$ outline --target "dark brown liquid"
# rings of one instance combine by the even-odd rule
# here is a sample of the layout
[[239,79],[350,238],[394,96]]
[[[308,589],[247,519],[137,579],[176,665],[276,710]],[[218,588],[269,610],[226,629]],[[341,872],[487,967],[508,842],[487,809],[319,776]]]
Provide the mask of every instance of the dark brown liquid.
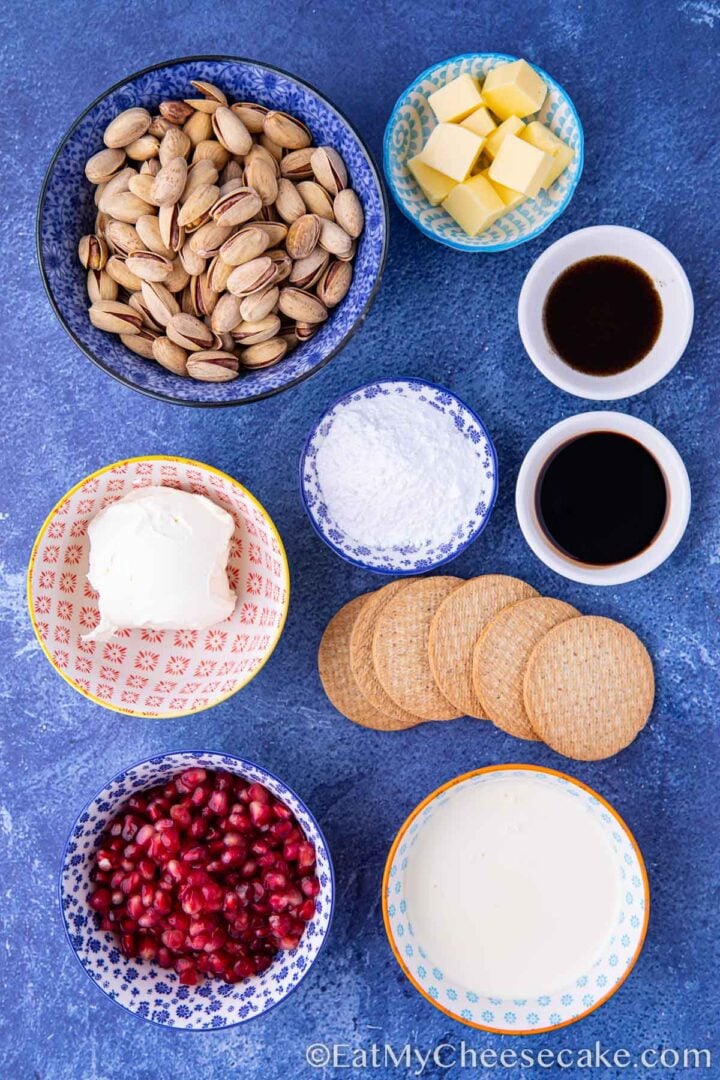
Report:
[[558,449],[545,464],[536,488],[536,511],[542,528],[555,546],[576,561],[595,566],[608,566],[623,562],[639,554],[651,544],[662,527],[667,510],[668,494],[663,472],[654,457],[636,440],[616,432],[598,431],[579,436]]
[[546,332],[553,348],[568,365],[581,372],[597,376],[617,374],[632,367],[645,357],[656,342],[662,323],[662,303],[652,280],[646,272],[628,260],[612,256],[597,256],[577,262],[564,271],[553,284],[546,299],[544,314]]

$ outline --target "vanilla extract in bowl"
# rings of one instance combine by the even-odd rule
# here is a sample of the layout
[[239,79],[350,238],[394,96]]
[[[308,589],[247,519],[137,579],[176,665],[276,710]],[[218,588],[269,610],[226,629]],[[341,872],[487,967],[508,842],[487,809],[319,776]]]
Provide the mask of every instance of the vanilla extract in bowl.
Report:
[[563,271],[550,288],[544,306],[545,331],[552,348],[573,369],[588,375],[605,376],[618,374],[633,367],[647,356],[657,341],[663,322],[662,303],[653,279],[638,265],[621,257],[601,255],[580,260]]
[[666,520],[669,504],[668,489],[663,471],[653,454],[638,440],[614,431],[592,431],[570,440],[553,452],[540,473],[535,492],[536,514],[541,527],[552,544],[566,556],[580,563],[597,567],[607,567],[628,561],[649,548],[660,532]]

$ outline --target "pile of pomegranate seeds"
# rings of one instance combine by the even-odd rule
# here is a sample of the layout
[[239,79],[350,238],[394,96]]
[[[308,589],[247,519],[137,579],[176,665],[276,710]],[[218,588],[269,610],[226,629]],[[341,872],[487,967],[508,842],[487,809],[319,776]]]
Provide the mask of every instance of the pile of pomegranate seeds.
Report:
[[99,929],[119,934],[122,951],[128,956],[154,962],[165,968],[173,968],[184,985],[196,985],[203,975],[219,977],[232,984],[266,970],[279,950],[295,949],[315,911],[315,898],[321,889],[315,873],[315,852],[290,810],[263,786],[226,773],[191,767],[166,784],[132,796],[103,835],[95,859],[90,907],[100,916]]

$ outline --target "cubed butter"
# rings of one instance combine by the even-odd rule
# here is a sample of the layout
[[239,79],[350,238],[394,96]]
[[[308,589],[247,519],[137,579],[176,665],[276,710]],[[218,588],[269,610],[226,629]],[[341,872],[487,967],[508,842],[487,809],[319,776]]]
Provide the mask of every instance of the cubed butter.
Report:
[[489,176],[489,169],[485,169],[479,174],[486,177],[500,197],[505,205],[505,212],[509,212],[525,200],[526,196],[522,192],[516,191],[501,184],[492,181]]
[[505,204],[486,177],[478,174],[455,187],[441,205],[469,236],[475,236],[492,224],[506,211]]
[[513,115],[523,118],[538,111],[543,104],[547,91],[547,87],[544,81],[526,61],[520,60],[501,64],[491,70],[486,77],[482,90],[483,101],[502,121]]
[[553,158],[548,154],[520,138],[511,134],[504,139],[496,156],[489,169],[489,179],[494,183],[498,183],[531,197],[535,197],[543,185],[553,163]]
[[496,130],[497,126],[493,118],[487,108],[480,106],[462,121],[461,126],[474,133],[481,136],[486,137]]
[[428,166],[421,161],[419,154],[407,161],[408,168],[431,206],[437,206],[446,198],[452,189],[456,186],[456,182],[438,171]]
[[527,125],[519,137],[546,153],[551,155],[553,159],[548,175],[542,185],[543,188],[547,188],[556,180],[572,161],[574,157],[574,152],[572,148],[556,136],[549,128],[537,121],[533,121]]
[[440,123],[432,131],[420,155],[421,162],[460,183],[468,177],[482,150],[484,142],[483,138],[457,125],[448,123]]
[[483,104],[478,80],[467,73],[457,77],[438,90],[429,95],[428,102],[439,122],[459,122]]
[[508,134],[519,135],[523,130],[525,126],[524,122],[515,116],[511,116],[500,124],[494,131],[487,136],[484,147],[484,152],[491,160],[495,158],[502,142]]

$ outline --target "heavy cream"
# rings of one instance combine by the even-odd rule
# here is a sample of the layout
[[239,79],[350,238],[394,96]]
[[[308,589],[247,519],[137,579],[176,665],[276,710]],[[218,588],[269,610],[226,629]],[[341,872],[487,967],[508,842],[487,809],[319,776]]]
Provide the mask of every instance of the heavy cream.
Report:
[[620,875],[611,840],[584,799],[536,774],[511,771],[477,782],[466,782],[451,790],[445,804],[436,806],[409,851],[405,887],[409,921],[413,924],[415,941],[422,946],[430,964],[441,969],[447,982],[490,996],[525,999],[551,993],[569,985],[591,968],[607,943],[617,919],[620,902]]
[[228,618],[234,609],[236,597],[228,582],[227,570],[230,542],[235,526],[231,515],[204,496],[164,487],[152,486],[137,489],[104,509],[91,522],[88,529],[90,548],[88,580],[99,596],[100,622],[88,639],[106,640],[122,628],[187,629],[204,629]]

